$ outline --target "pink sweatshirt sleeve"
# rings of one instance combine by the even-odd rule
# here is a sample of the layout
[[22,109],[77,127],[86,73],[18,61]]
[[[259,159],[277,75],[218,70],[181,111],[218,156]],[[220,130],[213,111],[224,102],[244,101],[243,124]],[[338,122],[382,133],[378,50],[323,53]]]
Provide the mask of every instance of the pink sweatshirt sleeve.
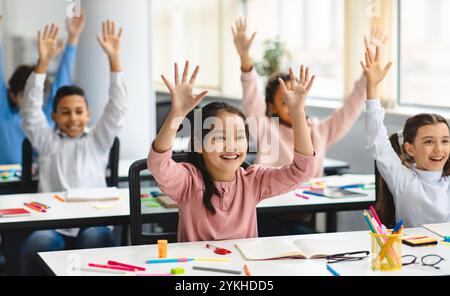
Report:
[[241,79],[243,90],[243,98],[242,105],[244,113],[246,117],[266,117],[266,105],[264,97],[258,92],[258,83],[257,74],[254,69],[249,72],[242,72]]
[[159,153],[154,150],[153,145],[149,153],[147,161],[148,168],[154,177],[160,189],[178,203],[186,202],[190,198],[196,196],[198,191],[203,190],[203,185],[202,178],[198,169],[191,164],[187,163],[177,163],[172,158],[172,150],[169,150],[163,153]]
[[345,136],[363,111],[366,97],[366,80],[364,74],[355,84],[355,86],[352,92],[345,100],[342,107],[336,110],[332,115],[320,122],[319,127],[318,127],[321,134],[327,138],[327,149]]
[[255,166],[251,167],[248,171],[249,174],[255,174],[251,181],[250,185],[252,192],[255,192],[258,202],[264,199],[276,196],[293,190],[298,187],[302,183],[307,182],[311,177],[312,179],[315,169],[315,156],[305,156],[296,152],[294,152],[293,162],[282,167],[275,168],[273,167]]

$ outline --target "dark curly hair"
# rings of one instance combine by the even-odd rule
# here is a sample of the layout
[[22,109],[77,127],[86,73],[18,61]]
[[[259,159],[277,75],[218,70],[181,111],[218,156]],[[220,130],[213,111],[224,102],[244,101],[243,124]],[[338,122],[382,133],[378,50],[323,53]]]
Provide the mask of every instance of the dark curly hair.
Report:
[[290,75],[287,73],[275,73],[269,77],[266,87],[265,92],[266,112],[266,116],[270,117],[274,116],[270,112],[269,104],[274,104],[275,95],[277,91],[279,88],[280,84],[278,80],[280,78],[284,81],[290,81]]

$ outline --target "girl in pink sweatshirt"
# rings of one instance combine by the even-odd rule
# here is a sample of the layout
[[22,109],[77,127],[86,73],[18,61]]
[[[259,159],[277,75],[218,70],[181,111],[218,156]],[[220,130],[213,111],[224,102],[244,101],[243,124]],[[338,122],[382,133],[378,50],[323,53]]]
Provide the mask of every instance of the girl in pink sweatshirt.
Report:
[[[266,87],[266,95],[265,100],[259,92],[257,75],[253,68],[249,52],[255,33],[249,39],[246,33],[246,19],[239,19],[232,29],[236,48],[241,60],[243,95],[243,106],[244,114],[249,118],[258,118],[258,134],[252,134],[257,142],[257,152],[255,163],[273,166],[281,166],[291,162],[293,155],[293,144],[294,132],[292,128],[292,117],[283,100],[280,90],[279,77],[289,84],[290,75],[281,73],[270,77]],[[366,94],[365,87],[366,83],[364,75],[356,83],[352,92],[344,101],[343,106],[339,108],[330,116],[322,120],[315,118],[308,118],[308,124],[310,128],[313,146],[316,152],[317,165],[313,177],[321,177],[324,171],[323,164],[327,150],[346,135],[360,115],[363,110]],[[365,39],[366,45],[382,45],[387,39],[383,34],[382,30],[377,28],[372,31],[370,40]],[[274,121],[273,117],[279,117],[279,125]]]
[[[191,144],[192,150],[189,162],[177,163],[172,160],[172,147],[177,131],[186,115],[194,109],[206,95],[206,91],[194,97],[192,90],[199,70],[198,66],[188,82],[187,78],[189,65],[187,61],[182,78],[179,79],[177,63],[175,66],[175,84],[170,83],[163,75],[162,79],[171,93],[171,109],[161,129],[153,143],[148,158],[148,167],[162,191],[179,203],[178,241],[220,240],[257,237],[256,205],[263,200],[292,190],[301,183],[310,179],[314,171],[315,156],[305,113],[305,100],[314,80],[313,76],[310,80],[302,65],[299,80],[287,86],[280,80],[282,92],[291,114],[293,114],[292,126],[294,131],[293,150],[293,158],[289,164],[279,168],[272,168],[257,166],[242,167],[248,151],[248,129],[245,117],[241,111],[227,104],[218,102],[207,105],[198,112],[202,117],[198,120],[196,115],[191,123]],[[296,81],[291,68],[290,73],[292,81]]]

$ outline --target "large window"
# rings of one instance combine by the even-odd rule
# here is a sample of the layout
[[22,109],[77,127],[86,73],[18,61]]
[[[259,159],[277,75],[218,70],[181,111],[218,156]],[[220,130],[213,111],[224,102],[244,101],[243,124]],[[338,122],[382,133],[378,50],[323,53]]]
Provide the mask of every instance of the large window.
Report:
[[450,12],[450,1],[446,0],[399,0],[400,6],[400,89],[400,103],[407,104],[450,107],[449,89],[450,81],[450,19],[447,14]]
[[220,0],[152,0],[152,6],[153,28],[152,32],[153,56],[152,62],[155,79],[160,83],[160,74],[164,74],[172,80],[173,66],[173,62],[178,62],[182,71],[185,59],[189,59],[193,69],[194,65],[201,65],[201,73],[197,80],[197,86],[203,88],[219,90],[221,81],[220,62],[222,57],[220,45],[221,43],[221,31]]
[[249,30],[258,31],[258,37],[252,47],[256,57],[262,56],[264,40],[280,37],[285,46],[289,56],[283,68],[291,65],[297,68],[301,64],[310,65],[313,71],[318,77],[314,87],[311,92],[311,96],[327,98],[341,98],[343,94],[344,76],[343,68],[344,14],[344,0],[247,0],[246,12],[248,16]]

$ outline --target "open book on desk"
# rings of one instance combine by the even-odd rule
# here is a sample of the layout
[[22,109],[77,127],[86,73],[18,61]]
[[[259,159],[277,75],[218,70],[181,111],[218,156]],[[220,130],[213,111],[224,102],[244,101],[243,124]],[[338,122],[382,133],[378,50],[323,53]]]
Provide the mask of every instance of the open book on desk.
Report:
[[112,201],[120,199],[119,191],[117,187],[110,187],[108,188],[100,188],[78,189],[70,189],[66,191],[65,198],[65,202],[75,202],[108,201]]
[[304,259],[321,259],[336,254],[361,251],[347,241],[327,239],[296,239],[289,240],[277,238],[270,238],[268,239],[261,239],[257,241],[241,242],[237,243],[236,247],[241,253],[246,260],[265,260],[289,258]]
[[446,237],[450,236],[450,222],[445,222],[447,223],[432,224],[428,224],[421,226],[424,228],[442,237]]

